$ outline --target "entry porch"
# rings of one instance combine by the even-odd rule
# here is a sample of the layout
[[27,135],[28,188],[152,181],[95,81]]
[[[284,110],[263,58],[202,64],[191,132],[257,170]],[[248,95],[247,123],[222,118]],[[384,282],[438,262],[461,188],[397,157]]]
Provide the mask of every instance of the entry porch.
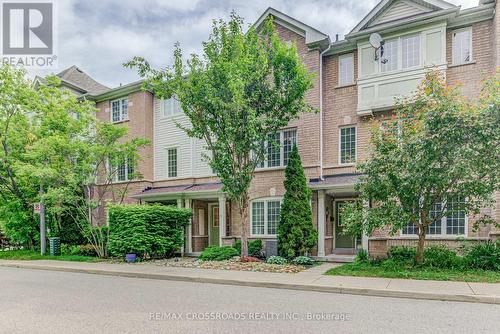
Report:
[[343,234],[342,206],[351,201],[355,201],[359,200],[358,195],[353,187],[360,175],[354,174],[342,174],[326,176],[322,179],[314,180],[310,181],[310,187],[317,192],[317,222],[318,238],[317,257],[336,262],[351,262],[359,251],[361,249],[368,250],[368,235],[362,235],[355,236]]
[[140,200],[142,204],[153,203],[159,203],[165,205],[169,205],[188,209],[192,211],[192,217],[188,225],[185,230],[185,239],[183,247],[179,250],[182,255],[194,256],[199,255],[207,246],[220,246],[225,244],[224,239],[230,234],[231,220],[231,207],[230,202],[226,199],[226,195],[222,192],[220,183],[208,183],[206,184],[198,184],[171,186],[146,189],[140,194],[133,196]]

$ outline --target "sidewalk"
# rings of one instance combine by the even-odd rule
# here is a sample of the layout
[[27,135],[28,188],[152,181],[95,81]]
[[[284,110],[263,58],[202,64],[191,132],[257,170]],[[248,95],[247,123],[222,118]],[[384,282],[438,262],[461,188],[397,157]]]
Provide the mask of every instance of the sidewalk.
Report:
[[148,263],[132,264],[92,263],[57,261],[47,260],[25,261],[0,260],[0,266],[81,273],[140,278],[220,284],[287,289],[323,292],[375,296],[453,301],[473,302],[495,304],[500,304],[500,284],[435,281],[337,276],[330,276],[322,275],[326,270],[339,264],[326,263],[296,274],[255,272],[169,267]]

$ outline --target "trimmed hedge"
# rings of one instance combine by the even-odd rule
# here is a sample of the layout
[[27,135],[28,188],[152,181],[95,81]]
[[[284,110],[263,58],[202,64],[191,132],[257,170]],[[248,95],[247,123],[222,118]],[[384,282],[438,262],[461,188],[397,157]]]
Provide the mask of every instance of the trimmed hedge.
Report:
[[188,225],[191,214],[190,210],[160,205],[156,205],[114,205],[109,207],[109,222],[110,234],[108,247],[110,255],[117,256],[123,256],[128,253],[134,253],[143,258],[147,256],[152,257],[169,257],[183,245],[184,227]]
[[228,246],[221,247],[215,246],[210,246],[205,249],[199,257],[200,260],[207,261],[221,261],[228,260],[236,256],[240,256],[240,252],[236,249],[232,247]]

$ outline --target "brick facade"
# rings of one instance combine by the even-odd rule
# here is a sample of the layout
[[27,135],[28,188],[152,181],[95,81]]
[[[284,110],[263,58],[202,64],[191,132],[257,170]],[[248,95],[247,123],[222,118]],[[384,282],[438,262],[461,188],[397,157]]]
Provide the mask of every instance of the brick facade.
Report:
[[[361,162],[369,156],[371,127],[378,126],[380,120],[390,116],[391,111],[378,112],[371,116],[361,116],[357,115],[358,93],[356,82],[358,75],[358,55],[355,46],[351,50],[323,57],[323,113],[306,113],[291,122],[287,128],[296,128],[298,145],[306,175],[310,179],[316,179],[323,175],[338,175],[356,172],[356,165],[341,165],[339,161],[339,135],[340,127],[348,125],[356,125],[357,147],[357,162]],[[449,66],[446,70],[447,83],[451,85],[460,85],[464,95],[472,99],[477,98],[482,81],[486,75],[494,73],[496,66],[500,65],[500,41],[499,36],[500,24],[496,13],[495,18],[471,24],[472,28],[473,54],[474,63],[458,66],[451,66],[451,42],[453,29],[446,30],[446,60]],[[315,73],[314,86],[308,91],[306,98],[309,104],[318,110],[320,106],[320,48],[308,46],[304,36],[278,23],[275,26],[281,39],[292,42],[296,45],[298,53],[309,71]],[[153,135],[153,97],[150,93],[138,91],[127,95],[132,104],[129,108],[129,120],[118,125],[128,127],[129,131],[128,138],[137,137],[148,138],[152,143]],[[284,193],[284,168],[257,170],[250,188],[250,200],[270,197],[282,197]],[[175,185],[216,182],[218,178],[212,177],[153,181],[153,150],[151,146],[140,152],[143,159],[139,168],[144,177],[144,182],[133,183],[130,194],[136,194],[146,187],[161,187]],[[208,244],[208,203],[217,200],[213,198],[197,199],[193,201],[194,214],[192,224],[192,246],[194,253],[203,250]],[[355,196],[353,192],[336,194],[327,191],[325,205],[325,254],[333,253],[335,247],[334,214],[333,199]],[[414,243],[410,238],[390,238],[387,230],[374,231],[368,244],[369,252],[374,256],[384,256],[391,245]],[[354,84],[340,87],[338,81],[339,56],[345,53],[354,53]],[[222,239],[223,244],[230,245],[241,235],[241,225],[238,209],[235,203],[231,203],[226,234]],[[484,227],[476,232],[472,231],[472,223],[475,217],[469,217],[468,237],[476,240],[497,237],[491,227]],[[110,121],[110,100],[97,103],[99,120]],[[313,191],[312,205],[314,225],[318,225],[318,191]],[[198,210],[205,209],[205,234],[200,236]],[[500,204],[490,212],[497,220],[500,216]],[[450,239],[439,241],[456,247],[457,243]],[[321,142],[320,133],[321,120],[323,124],[323,137]],[[320,155],[320,143],[323,142],[323,160]],[[248,221],[247,230],[250,236],[250,225]],[[129,198],[126,202],[137,202]]]

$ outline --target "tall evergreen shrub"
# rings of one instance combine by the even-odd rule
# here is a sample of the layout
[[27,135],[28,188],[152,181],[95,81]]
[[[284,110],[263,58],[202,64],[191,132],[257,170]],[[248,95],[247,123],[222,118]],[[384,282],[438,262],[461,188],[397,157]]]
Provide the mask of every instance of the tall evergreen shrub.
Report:
[[286,191],[281,208],[281,213],[280,222],[278,228],[278,249],[280,255],[289,259],[308,253],[316,245],[317,239],[317,232],[312,222],[312,213],[310,201],[311,197],[311,191],[308,186],[301,160],[297,147],[294,144],[285,172],[285,177],[284,186]]

